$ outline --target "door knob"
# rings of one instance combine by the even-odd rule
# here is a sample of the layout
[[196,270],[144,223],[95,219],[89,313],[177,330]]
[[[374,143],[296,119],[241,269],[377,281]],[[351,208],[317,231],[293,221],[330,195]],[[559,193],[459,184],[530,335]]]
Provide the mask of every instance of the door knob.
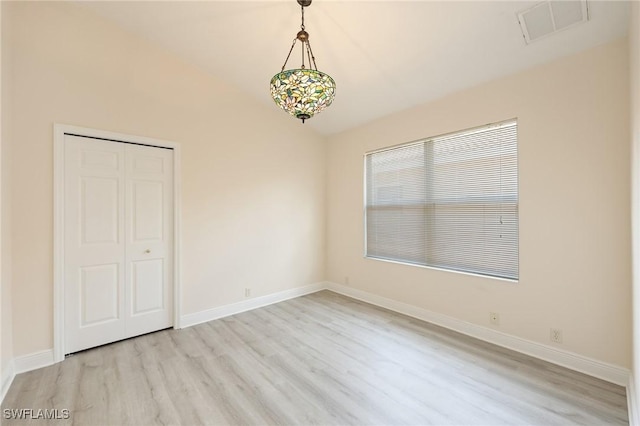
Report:
[[147,254],[152,252],[150,251],[152,250],[148,249],[144,251],[146,252],[144,253],[148,253]]

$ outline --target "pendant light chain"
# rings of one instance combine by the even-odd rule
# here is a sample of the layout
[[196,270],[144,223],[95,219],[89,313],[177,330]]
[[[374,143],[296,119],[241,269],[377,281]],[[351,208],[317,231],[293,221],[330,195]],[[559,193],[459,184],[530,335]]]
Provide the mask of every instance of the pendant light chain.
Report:
[[281,71],[285,71],[284,70],[292,52],[297,41],[297,38],[294,38],[289,52],[282,67]]
[[[305,69],[305,41],[302,41],[301,51],[302,55],[302,62],[301,69]],[[301,5],[301,31],[305,33],[304,14],[304,6]],[[309,64],[311,65],[310,61]]]
[[317,71],[317,67],[314,55],[311,48],[309,41],[307,39],[306,45],[307,43],[308,53],[309,53],[311,58],[309,62],[311,67],[311,61],[313,64],[313,66],[316,71]]

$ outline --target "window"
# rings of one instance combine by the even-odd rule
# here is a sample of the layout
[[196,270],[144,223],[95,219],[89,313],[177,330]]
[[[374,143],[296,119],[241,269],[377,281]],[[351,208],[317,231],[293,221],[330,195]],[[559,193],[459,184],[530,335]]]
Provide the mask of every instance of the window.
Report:
[[368,257],[518,280],[518,184],[517,161],[517,121],[510,121],[432,138],[367,154],[365,163],[366,219],[366,253]]

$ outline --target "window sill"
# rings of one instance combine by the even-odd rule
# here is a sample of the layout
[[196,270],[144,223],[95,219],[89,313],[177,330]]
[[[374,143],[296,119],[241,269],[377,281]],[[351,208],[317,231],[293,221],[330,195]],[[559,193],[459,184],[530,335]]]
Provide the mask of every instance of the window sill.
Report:
[[514,279],[481,274],[450,269],[436,267],[405,262],[368,256],[364,255],[363,258],[369,260],[378,261],[396,264],[401,265],[421,268],[440,271],[453,273],[482,278],[500,281],[515,284],[519,283],[519,279]]

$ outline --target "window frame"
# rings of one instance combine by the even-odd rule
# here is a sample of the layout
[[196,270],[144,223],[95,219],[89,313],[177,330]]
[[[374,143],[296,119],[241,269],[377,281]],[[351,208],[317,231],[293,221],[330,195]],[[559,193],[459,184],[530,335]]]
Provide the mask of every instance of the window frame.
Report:
[[434,140],[441,139],[456,135],[463,134],[467,135],[514,123],[515,123],[517,133],[519,129],[518,117],[514,117],[508,119],[455,131],[440,134],[403,143],[400,143],[365,152],[362,157],[363,173],[363,248],[363,258],[368,260],[385,262],[395,264],[461,274],[471,276],[496,280],[511,283],[518,283],[521,277],[520,270],[520,171],[519,140],[516,132],[516,187],[517,193],[515,207],[517,222],[517,247],[515,255],[517,266],[517,276],[514,278],[481,273],[425,264],[414,263],[409,261],[404,261],[371,256],[367,254],[368,246],[367,216],[368,210],[367,200],[368,186],[367,187],[368,178],[367,158],[371,155],[400,148],[405,148],[415,145],[424,144]]

